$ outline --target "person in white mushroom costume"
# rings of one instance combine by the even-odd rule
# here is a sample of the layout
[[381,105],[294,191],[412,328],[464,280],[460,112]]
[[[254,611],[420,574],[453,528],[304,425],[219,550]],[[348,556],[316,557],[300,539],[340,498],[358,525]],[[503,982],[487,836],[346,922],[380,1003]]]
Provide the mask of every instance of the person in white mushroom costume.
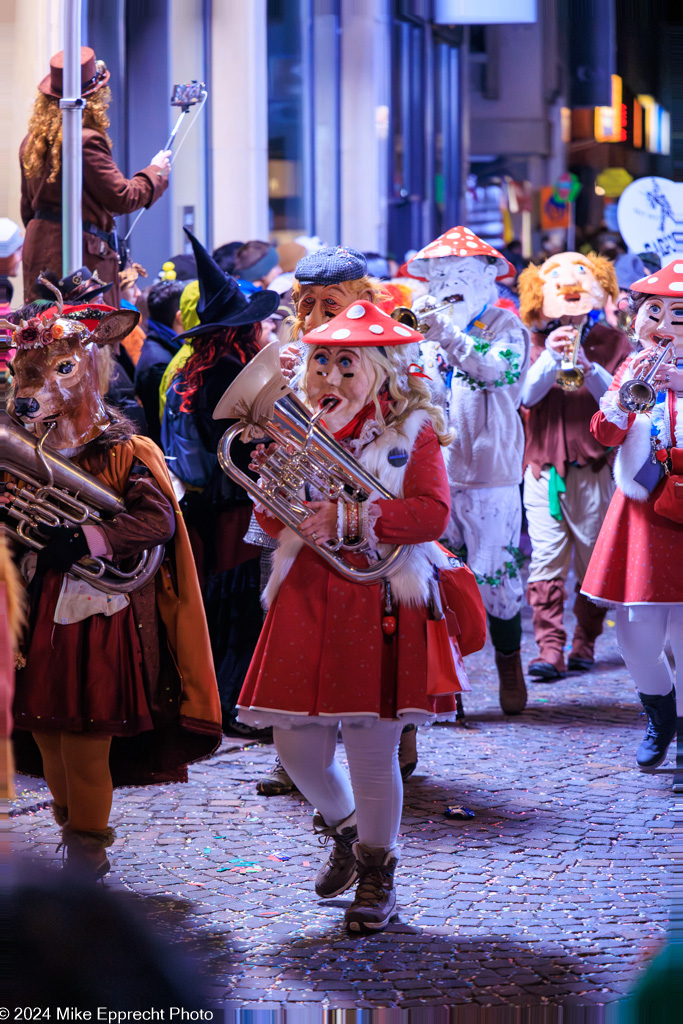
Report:
[[497,295],[495,280],[512,272],[507,259],[466,227],[454,227],[418,252],[408,264],[409,273],[428,280],[429,293],[412,306],[426,332],[423,353],[426,373],[445,386],[445,401],[455,438],[448,452],[448,471],[451,487],[452,510],[448,539],[454,548],[466,548],[468,563],[477,576],[487,613],[500,684],[500,706],[506,714],[522,713],[528,700],[521,662],[521,609],[523,590],[520,568],[521,496],[524,433],[518,410],[523,382],[529,363],[530,341],[528,331],[514,313],[494,305]]

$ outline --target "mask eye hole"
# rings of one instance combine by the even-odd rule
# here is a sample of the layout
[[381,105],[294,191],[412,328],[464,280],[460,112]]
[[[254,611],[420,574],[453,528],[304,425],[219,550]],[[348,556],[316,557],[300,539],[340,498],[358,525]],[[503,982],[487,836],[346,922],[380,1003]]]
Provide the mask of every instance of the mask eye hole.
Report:
[[66,375],[71,374],[74,368],[74,364],[70,362],[66,361],[58,364],[56,368],[57,373],[61,375]]

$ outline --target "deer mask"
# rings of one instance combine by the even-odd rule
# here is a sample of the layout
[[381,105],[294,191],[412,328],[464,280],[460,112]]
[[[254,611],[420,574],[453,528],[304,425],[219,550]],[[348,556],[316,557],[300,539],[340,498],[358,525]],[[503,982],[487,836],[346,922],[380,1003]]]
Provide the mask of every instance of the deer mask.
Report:
[[117,310],[104,306],[62,307],[13,326],[16,351],[12,364],[14,380],[14,412],[38,438],[49,429],[48,447],[61,451],[73,449],[88,443],[109,427],[110,419],[103,400],[98,371],[98,348],[115,344],[128,334],[139,321],[140,314],[135,311]]

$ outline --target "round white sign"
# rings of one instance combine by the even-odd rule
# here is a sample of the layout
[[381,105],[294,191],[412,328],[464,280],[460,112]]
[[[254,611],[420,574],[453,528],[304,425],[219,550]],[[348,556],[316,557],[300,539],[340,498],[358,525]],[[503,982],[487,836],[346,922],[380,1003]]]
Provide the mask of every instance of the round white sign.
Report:
[[637,253],[651,251],[659,255],[663,264],[667,264],[679,253],[683,253],[683,184],[659,177],[643,177],[632,182],[623,192],[618,203],[617,215],[619,230],[630,251]]

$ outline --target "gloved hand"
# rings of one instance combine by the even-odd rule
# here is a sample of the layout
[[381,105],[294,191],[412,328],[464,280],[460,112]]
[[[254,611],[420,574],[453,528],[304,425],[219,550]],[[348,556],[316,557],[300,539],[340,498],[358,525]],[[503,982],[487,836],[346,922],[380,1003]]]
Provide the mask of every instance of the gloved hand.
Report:
[[80,527],[46,527],[41,527],[41,532],[49,538],[44,548],[38,552],[37,557],[36,574],[42,576],[49,570],[61,573],[67,572],[73,564],[89,554],[89,549],[84,532]]

